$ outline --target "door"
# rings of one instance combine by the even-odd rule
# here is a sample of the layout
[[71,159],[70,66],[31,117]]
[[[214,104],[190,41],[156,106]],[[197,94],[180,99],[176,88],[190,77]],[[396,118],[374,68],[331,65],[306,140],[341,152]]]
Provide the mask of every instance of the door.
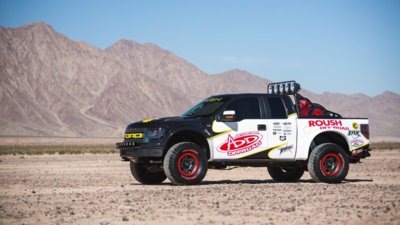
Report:
[[268,153],[268,158],[273,159],[278,159],[291,160],[295,158],[296,151],[297,147],[297,114],[291,109],[286,106],[283,101],[283,98],[279,96],[267,96],[263,97],[266,108],[267,114],[267,128],[268,126],[267,135],[268,143],[270,149]]
[[261,107],[260,108],[262,99],[256,96],[254,97],[245,97],[233,100],[232,102],[228,103],[221,113],[225,111],[235,112],[235,117],[233,121],[229,122],[220,122],[215,120],[212,125],[212,130],[217,134],[208,140],[211,148],[211,159],[235,159],[251,157],[251,156],[263,151],[268,146],[267,139],[267,121],[265,115],[265,111],[261,111],[265,108]]

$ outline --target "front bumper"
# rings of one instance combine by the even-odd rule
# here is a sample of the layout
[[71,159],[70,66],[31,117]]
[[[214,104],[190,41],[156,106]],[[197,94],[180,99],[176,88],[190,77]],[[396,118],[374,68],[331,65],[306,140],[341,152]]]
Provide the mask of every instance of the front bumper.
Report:
[[364,148],[362,149],[354,150],[352,153],[352,158],[358,159],[370,157],[371,156],[369,152],[372,149],[368,148]]
[[116,143],[116,148],[120,150],[120,155],[122,159],[129,160],[143,158],[162,158],[163,154],[163,147],[137,146],[127,145],[127,142],[119,142],[121,143]]

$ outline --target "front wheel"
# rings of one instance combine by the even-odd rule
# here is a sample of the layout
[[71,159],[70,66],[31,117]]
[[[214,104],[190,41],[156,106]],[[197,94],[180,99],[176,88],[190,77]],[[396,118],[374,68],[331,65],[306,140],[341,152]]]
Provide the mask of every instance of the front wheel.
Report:
[[169,149],[165,156],[163,164],[164,170],[166,175],[171,182],[178,185],[190,185],[197,184],[201,182],[205,176],[207,171],[207,157],[205,151],[196,144],[189,142],[182,142],[174,145]]
[[132,160],[130,163],[130,168],[132,176],[139,182],[143,184],[159,184],[163,182],[166,178],[164,171],[160,170],[154,170],[153,168],[149,168],[146,164],[134,162]]
[[273,179],[274,180],[278,182],[296,182],[301,178],[304,173],[304,169],[303,168],[295,167],[274,167],[268,166],[267,168],[270,175]]
[[333,183],[339,183],[343,181],[347,175],[349,168],[349,161],[348,156],[341,146],[331,143],[328,143],[319,145],[313,149],[310,155],[307,167],[310,174],[314,181],[318,182]]

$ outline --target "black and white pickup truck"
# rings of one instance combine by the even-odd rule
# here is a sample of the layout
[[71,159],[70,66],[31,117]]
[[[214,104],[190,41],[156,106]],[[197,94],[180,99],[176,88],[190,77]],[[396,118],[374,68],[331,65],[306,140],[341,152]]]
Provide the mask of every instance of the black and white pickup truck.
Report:
[[229,94],[212,96],[199,103],[180,116],[154,119],[139,121],[128,125],[126,129],[123,142],[117,144],[121,158],[130,162],[130,169],[134,178],[142,184],[156,184],[161,183],[167,178],[174,184],[182,185],[199,184],[205,176],[208,169],[224,169],[229,166],[240,166],[267,167],[269,174],[277,182],[295,182],[299,180],[305,171],[309,172],[315,182],[338,183],[344,181],[349,169],[349,163],[357,163],[362,158],[369,157],[369,130],[368,119],[362,118],[344,118],[339,114],[332,112],[302,96],[298,92],[301,86],[294,81],[269,84],[267,93],[253,94]]

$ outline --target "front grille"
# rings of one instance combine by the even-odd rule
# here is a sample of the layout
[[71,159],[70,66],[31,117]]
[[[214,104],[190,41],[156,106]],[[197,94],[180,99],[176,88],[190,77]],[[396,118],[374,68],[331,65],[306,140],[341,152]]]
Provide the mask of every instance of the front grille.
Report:
[[127,128],[125,131],[125,133],[143,133],[145,132],[145,128]]

